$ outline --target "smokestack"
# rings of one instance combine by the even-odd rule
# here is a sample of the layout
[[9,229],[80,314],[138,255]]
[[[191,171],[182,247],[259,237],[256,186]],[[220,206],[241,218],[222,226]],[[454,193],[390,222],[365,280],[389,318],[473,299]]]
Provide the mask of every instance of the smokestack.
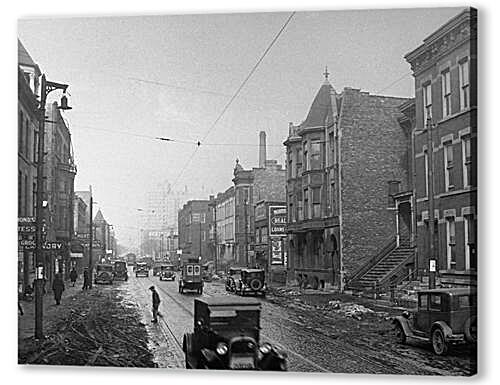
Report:
[[259,168],[265,168],[266,166],[266,133],[262,130],[259,135]]

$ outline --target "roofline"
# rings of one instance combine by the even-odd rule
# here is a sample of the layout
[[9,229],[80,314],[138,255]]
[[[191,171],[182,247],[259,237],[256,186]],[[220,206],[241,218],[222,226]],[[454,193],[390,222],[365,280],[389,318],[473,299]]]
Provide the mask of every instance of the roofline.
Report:
[[436,30],[425,38],[423,39],[423,43],[415,49],[411,51],[404,55],[405,60],[409,61],[413,60],[423,52],[427,46],[431,44],[452,30],[465,20],[470,19],[472,7],[468,7],[442,25]]

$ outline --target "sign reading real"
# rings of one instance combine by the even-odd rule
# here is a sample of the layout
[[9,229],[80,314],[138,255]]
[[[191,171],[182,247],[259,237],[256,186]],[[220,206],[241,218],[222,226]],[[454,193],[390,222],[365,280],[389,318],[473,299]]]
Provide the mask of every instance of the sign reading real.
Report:
[[287,215],[286,206],[269,206],[269,236],[285,236],[286,234]]

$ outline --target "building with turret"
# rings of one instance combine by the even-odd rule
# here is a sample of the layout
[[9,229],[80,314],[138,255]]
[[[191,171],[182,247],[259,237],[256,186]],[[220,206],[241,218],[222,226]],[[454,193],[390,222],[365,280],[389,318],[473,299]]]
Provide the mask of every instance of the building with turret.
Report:
[[[287,232],[288,238],[288,279],[301,285],[316,288],[332,285],[339,287],[356,275],[359,270],[378,254],[396,247],[396,217],[392,195],[408,189],[408,135],[397,122],[401,113],[399,107],[408,99],[376,95],[357,89],[347,87],[338,93],[328,79],[329,73],[325,71],[325,78],[314,99],[305,120],[299,124],[289,124],[289,135],[285,142],[287,154],[286,197],[288,216]],[[407,238],[402,238],[400,246],[405,247],[405,259],[414,255]]]

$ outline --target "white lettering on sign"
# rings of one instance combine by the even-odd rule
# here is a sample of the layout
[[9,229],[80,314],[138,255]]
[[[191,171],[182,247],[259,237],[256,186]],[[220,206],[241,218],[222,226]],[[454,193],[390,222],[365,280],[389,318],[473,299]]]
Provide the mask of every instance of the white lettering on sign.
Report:
[[282,236],[286,234],[287,215],[286,206],[269,206],[269,236]]
[[34,217],[19,217],[18,219],[18,223],[34,223],[36,222],[36,218]]

